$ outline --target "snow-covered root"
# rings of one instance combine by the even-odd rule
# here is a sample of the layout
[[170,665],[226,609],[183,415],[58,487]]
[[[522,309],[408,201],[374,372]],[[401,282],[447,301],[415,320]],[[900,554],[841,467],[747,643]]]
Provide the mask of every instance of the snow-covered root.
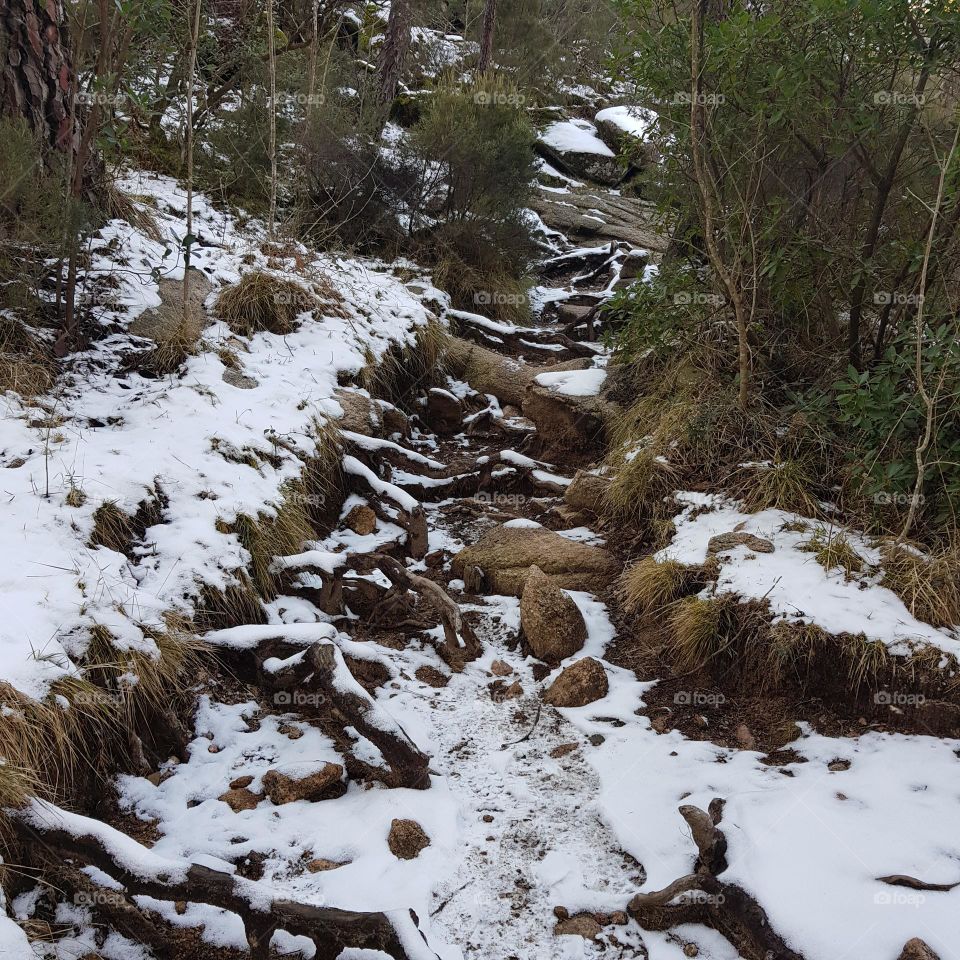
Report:
[[801,955],[792,950],[770,924],[761,905],[740,887],[720,880],[717,875],[726,870],[726,838],[717,825],[722,817],[723,802],[714,799],[708,813],[693,805],[680,806],[679,810],[689,827],[698,851],[695,872],[677,879],[662,890],[635,894],[626,909],[643,929],[661,931],[685,924],[702,924],[716,930],[728,940],[744,960],[802,960]]
[[345,660],[339,645],[349,645],[354,652],[363,647],[338,632],[332,625],[323,622],[272,626],[248,625],[209,633],[205,639],[218,650],[226,665],[238,676],[257,683],[276,702],[295,704],[300,713],[317,720],[342,751],[348,774],[355,780],[374,780],[390,787],[429,789],[429,757],[422,753],[399,725],[361,686]]
[[364,913],[319,906],[282,897],[268,885],[196,863],[162,857],[121,832],[97,820],[72,813],[45,801],[35,800],[22,810],[9,812],[10,823],[25,852],[36,862],[71,860],[99,869],[123,890],[109,884],[102,888],[103,895],[91,898],[94,903],[105,901],[114,917],[123,916],[128,930],[135,926],[144,934],[150,921],[139,910],[132,897],[145,896],[164,901],[179,901],[208,904],[241,916],[253,960],[268,960],[272,935],[278,930],[309,938],[317,948],[316,960],[333,960],[348,948],[379,950],[398,960],[415,960],[403,943],[411,940],[409,928],[399,934],[392,919],[383,913]]

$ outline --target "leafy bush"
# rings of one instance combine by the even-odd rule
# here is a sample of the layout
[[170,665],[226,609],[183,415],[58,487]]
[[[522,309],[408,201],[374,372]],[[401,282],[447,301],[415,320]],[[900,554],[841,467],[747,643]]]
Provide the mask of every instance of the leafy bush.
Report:
[[434,265],[437,281],[448,289],[457,306],[475,310],[479,307],[507,319],[521,319],[528,313],[524,279],[534,251],[522,212],[534,172],[533,133],[522,108],[522,99],[512,87],[495,80],[485,80],[469,88],[447,82],[435,92],[411,132],[410,147],[421,166],[420,190],[411,210],[413,251]]

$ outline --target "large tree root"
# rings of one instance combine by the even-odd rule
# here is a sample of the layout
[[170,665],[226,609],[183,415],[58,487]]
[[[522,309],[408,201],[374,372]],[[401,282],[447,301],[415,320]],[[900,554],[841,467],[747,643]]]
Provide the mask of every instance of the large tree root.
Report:
[[[355,779],[374,779],[387,786],[426,789],[430,786],[429,757],[421,752],[398,724],[363,689],[345,664],[342,654],[333,643],[320,642],[284,660],[268,657],[261,659],[260,683],[267,690],[288,695],[290,703],[295,704],[301,712],[317,716],[345,754],[348,774]],[[349,726],[380,750],[386,766],[372,766],[353,757],[351,750],[354,741],[343,730]]]
[[[386,914],[348,911],[279,898],[268,885],[194,863],[160,857],[125,834],[97,820],[71,813],[44,801],[34,800],[25,809],[9,812],[9,822],[26,851],[38,860],[67,859],[99,868],[125,887],[126,896],[147,896],[159,900],[204,903],[235,913],[242,919],[253,959],[268,960],[270,939],[277,929],[308,937],[317,946],[316,960],[335,960],[347,947],[380,950],[397,960],[412,960],[393,922]],[[115,918],[126,917],[126,929],[152,940],[153,936],[134,914],[117,899],[114,903]],[[414,930],[407,930],[404,939],[410,944]],[[432,951],[416,951],[424,956],[433,956]]]
[[636,894],[627,906],[628,913],[645,929],[664,930],[686,923],[701,923],[722,934],[745,960],[803,960],[772,928],[762,907],[741,887],[718,879],[715,875],[726,869],[726,839],[717,825],[722,814],[722,806],[716,799],[711,805],[711,814],[691,805],[682,806],[679,811],[690,827],[698,852],[694,873],[678,879],[662,890]]

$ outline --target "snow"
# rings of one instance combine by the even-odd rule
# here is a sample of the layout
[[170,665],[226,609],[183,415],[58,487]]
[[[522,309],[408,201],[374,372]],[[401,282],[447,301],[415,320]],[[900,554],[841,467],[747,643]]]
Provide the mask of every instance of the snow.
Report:
[[571,120],[557,121],[549,125],[540,137],[541,141],[561,153],[592,154],[613,159],[616,154],[599,138],[595,125],[583,120],[573,119]]
[[[279,501],[283,484],[298,475],[317,448],[313,423],[341,416],[334,394],[340,376],[361,370],[367,346],[377,357],[394,343],[412,342],[412,331],[429,320],[421,300],[376,262],[298,251],[308,265],[298,272],[293,257],[283,259],[283,270],[307,283],[311,274],[328,278],[342,293],[351,314],[346,320],[319,312],[286,337],[263,333],[239,342],[221,322],[206,327],[201,353],[188,359],[183,376],[152,380],[116,373],[125,352],[145,342],[122,332],[143,311],[159,304],[157,273],[178,280],[184,271],[172,240],[157,242],[125,222],[113,220],[94,238],[85,286],[109,278],[114,287],[97,317],[115,330],[77,362],[59,390],[40,407],[7,393],[0,428],[0,483],[5,493],[0,509],[0,583],[6,614],[0,629],[0,677],[28,697],[43,698],[54,680],[74,673],[94,623],[108,628],[122,649],[156,651],[143,626],[160,626],[163,612],[174,608],[189,613],[200,583],[222,589],[247,559],[237,536],[217,530],[217,520],[229,524],[241,513],[255,515]],[[266,267],[263,229],[255,220],[241,228],[230,215],[217,211],[202,195],[195,198],[194,265],[220,287],[237,281],[243,272]],[[88,546],[95,510],[108,499],[131,514],[155,484],[170,501],[161,523],[151,528],[135,563],[108,548]],[[128,176],[120,186],[151,203],[164,237],[183,236],[184,191],[167,177],[140,174]],[[258,381],[254,389],[242,391],[223,382],[224,366],[216,351],[230,345],[237,351],[245,374]],[[413,505],[406,493],[378,482],[404,509]],[[65,497],[75,486],[87,496],[83,506],[68,507]],[[226,460],[238,452],[258,465]],[[424,296],[446,298],[428,285]]]
[[774,543],[774,553],[755,553],[743,545],[717,555],[720,567],[716,593],[733,593],[745,599],[766,600],[776,617],[791,621],[813,623],[833,634],[863,634],[867,639],[885,643],[893,654],[908,655],[915,643],[927,644],[960,658],[960,638],[957,631],[939,629],[916,619],[892,591],[879,585],[869,567],[863,576],[847,579],[841,569],[825,570],[817,561],[813,552],[803,549],[818,532],[823,537],[843,535],[867,565],[879,561],[878,551],[855,532],[837,528],[830,530],[813,521],[785,511],[770,509],[752,514],[744,512],[736,502],[712,495],[680,493],[676,496],[685,506],[675,518],[676,536],[655,556],[661,560],[671,559],[684,564],[703,564],[711,537],[736,530],[757,535]]
[[632,106],[614,106],[599,111],[595,116],[597,123],[607,122],[617,127],[620,131],[640,139],[645,137],[651,125],[655,120],[655,115],[650,111],[640,107]]
[[579,397],[598,396],[606,380],[607,374],[605,370],[600,368],[587,368],[589,369],[553,372],[540,374],[535,377],[535,382],[565,396]]

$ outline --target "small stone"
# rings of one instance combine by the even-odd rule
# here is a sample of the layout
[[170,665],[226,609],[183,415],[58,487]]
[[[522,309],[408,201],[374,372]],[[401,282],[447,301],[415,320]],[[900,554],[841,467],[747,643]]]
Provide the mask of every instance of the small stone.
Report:
[[181,900],[174,903],[176,913],[181,916],[185,914],[187,910],[187,902]]
[[628,917],[625,911],[615,911],[610,916],[610,922],[615,925],[621,926],[628,924]]
[[[591,745],[597,747],[601,745],[605,742],[605,737],[601,734],[592,734],[587,738]],[[670,755],[678,755],[674,753]]]
[[490,814],[485,814],[482,819],[486,823],[492,823],[494,820],[494,816]]
[[236,790],[243,789],[250,786],[254,779],[253,775],[245,775],[235,779],[229,783],[230,790]]
[[555,925],[554,932],[555,936],[570,935],[576,935],[589,940],[596,940],[602,929],[594,917],[588,914],[583,914],[561,920]]
[[228,804],[235,813],[256,808],[263,798],[262,794],[257,794],[245,788],[236,788],[228,791],[218,797],[218,799]]
[[598,660],[592,657],[584,657],[563,670],[544,695],[543,700],[557,707],[581,707],[600,699],[607,695],[609,687],[605,670]]
[[304,735],[304,731],[299,727],[289,723],[283,723],[278,726],[278,732],[282,734],[291,740],[299,739]]
[[390,851],[398,858],[408,860],[415,859],[425,847],[429,846],[431,842],[421,826],[416,821],[408,819],[393,819],[387,840]]
[[569,742],[557,746],[550,751],[550,757],[557,759],[567,755],[571,753],[577,749],[579,745],[577,742]]
[[523,693],[523,689],[519,681],[515,681],[508,686],[503,679],[496,679],[488,687],[490,694],[492,700],[498,703],[519,698]]
[[210,744],[207,749],[208,749],[208,753],[215,754],[220,752],[220,747],[214,744]]
[[694,943],[686,943],[683,948],[683,952],[686,957],[693,958],[699,956],[699,949]]
[[500,677],[504,677],[513,674],[513,669],[510,665],[503,661],[498,659],[493,661],[490,668],[490,672],[494,675]]
[[342,780],[344,769],[340,764],[326,763],[319,769],[301,778],[287,775],[276,769],[269,770],[263,777],[263,784],[267,794],[273,803],[280,805],[300,800],[316,801],[341,796],[347,789]]
[[738,546],[745,546],[754,552],[768,554],[774,552],[774,546],[771,541],[744,531],[734,532],[716,535],[708,541],[708,554],[714,554],[728,551]]
[[756,745],[755,739],[748,726],[744,723],[740,723],[735,729],[733,735],[739,747],[745,750],[754,750]]
[[555,916],[558,920],[566,920],[569,916],[569,912],[567,908],[558,905],[554,907],[553,912]]
[[351,509],[345,517],[344,522],[349,529],[361,536],[372,534],[376,528],[377,520],[376,515],[372,508],[366,505],[358,504]]
[[344,866],[346,862],[337,862],[322,858],[317,858],[310,861],[305,865],[308,872],[313,873],[328,871]]
[[851,761],[844,759],[835,759],[828,764],[828,769],[833,772],[841,772],[850,769],[851,765]]
[[414,676],[421,682],[429,686],[436,688],[444,688],[449,682],[449,677],[434,667],[427,665],[421,665],[415,672]]
[[926,942],[919,938],[911,938],[904,946],[897,960],[940,960],[939,956],[932,950]]

